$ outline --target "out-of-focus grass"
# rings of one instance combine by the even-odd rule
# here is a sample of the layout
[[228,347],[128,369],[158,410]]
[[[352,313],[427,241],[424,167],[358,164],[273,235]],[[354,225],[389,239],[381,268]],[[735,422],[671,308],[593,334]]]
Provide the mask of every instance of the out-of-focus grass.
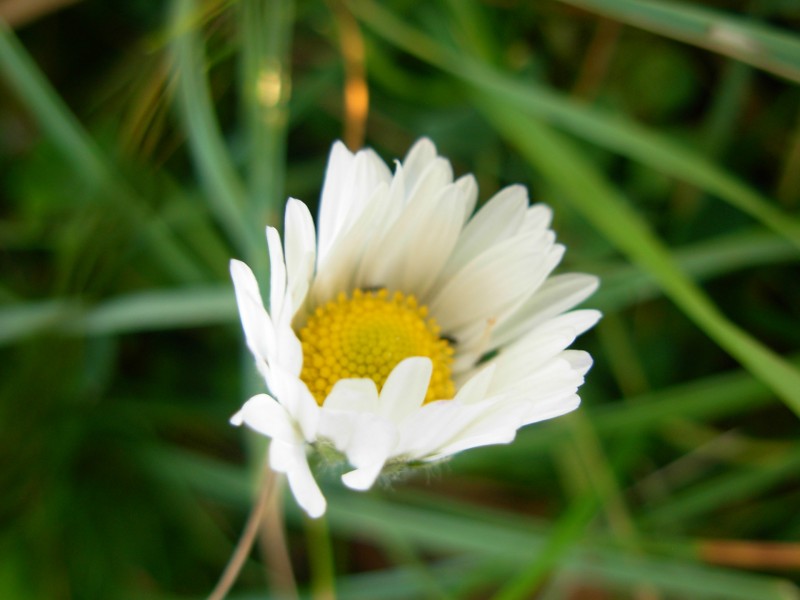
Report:
[[[230,256],[247,259],[267,282],[264,224],[278,224],[288,194],[315,204],[328,147],[344,130],[344,68],[339,35],[363,35],[370,97],[367,142],[389,159],[400,156],[416,137],[429,134],[460,172],[475,171],[485,199],[502,184],[520,181],[555,208],[558,236],[569,248],[564,269],[599,273],[604,286],[587,304],[603,308],[607,319],[578,342],[596,357],[579,415],[527,428],[512,445],[474,450],[425,475],[365,494],[344,491],[333,476],[325,477],[337,589],[342,598],[798,598],[798,455],[800,256],[800,90],[797,85],[800,9],[781,2],[719,2],[706,6],[614,0],[489,3],[472,1],[234,2],[104,3],[88,0],[13,31],[0,24],[0,152],[1,194],[0,379],[0,598],[201,598],[210,591],[234,544],[252,496],[251,469],[259,455],[226,420],[257,383],[242,345],[226,265]],[[288,537],[301,590],[314,589],[308,572],[310,533],[289,500]],[[231,598],[266,598],[263,563],[255,555]],[[750,551],[739,564],[728,565],[718,540],[741,540]],[[360,30],[334,25],[349,10]],[[770,562],[774,544],[795,563]]]

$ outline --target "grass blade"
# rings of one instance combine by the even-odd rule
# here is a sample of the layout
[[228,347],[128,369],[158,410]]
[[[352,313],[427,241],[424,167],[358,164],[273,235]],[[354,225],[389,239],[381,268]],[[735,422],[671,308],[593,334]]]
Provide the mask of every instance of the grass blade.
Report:
[[655,277],[664,291],[691,319],[725,350],[769,386],[794,412],[800,416],[800,372],[726,318],[708,298],[675,264],[669,251],[641,218],[592,166],[563,138],[534,119],[528,117],[495,97],[482,96],[481,107],[489,120],[555,188],[559,190],[605,237],[631,260]]
[[0,18],[0,73],[27,106],[43,131],[61,151],[62,155],[91,188],[102,190],[100,197],[109,202],[115,202],[115,207],[141,227],[159,262],[167,267],[178,281],[195,281],[203,279],[205,275],[195,261],[175,239],[173,234],[160,219],[151,215],[134,192],[127,188],[121,175],[105,158],[101,151],[45,78],[6,24]]
[[237,310],[231,287],[226,285],[214,286],[195,286],[170,290],[154,290],[123,295],[89,308],[77,300],[50,300],[12,304],[0,307],[0,346],[14,343],[42,332],[55,331],[62,334],[75,335],[112,335],[145,331],[166,330],[235,323],[237,319]]
[[199,177],[207,189],[206,198],[214,215],[234,246],[249,262],[262,262],[263,244],[260,237],[245,216],[245,193],[238,175],[231,161],[214,114],[208,83],[205,77],[206,68],[203,50],[193,17],[196,4],[190,0],[177,0],[173,3],[171,48],[173,52],[174,69],[177,86],[177,108],[182,119]]
[[260,0],[244,0],[239,7],[240,32],[242,37],[241,52],[241,96],[245,129],[248,140],[248,212],[255,223],[279,223],[284,201],[285,155],[290,87],[288,54],[291,43],[294,3],[286,0],[265,3]]
[[460,51],[449,49],[411,27],[375,3],[367,0],[352,5],[355,13],[383,38],[414,56],[438,67],[475,87],[503,98],[518,110],[542,119],[577,136],[649,166],[658,171],[690,183],[726,201],[790,240],[796,247],[800,248],[800,224],[797,219],[774,207],[770,201],[696,152],[630,120],[578,103],[574,99],[530,81],[520,81],[487,64],[476,61],[465,48]]
[[516,577],[512,579],[495,594],[493,600],[523,600],[530,597],[541,583],[550,570],[561,562],[565,556],[579,540],[596,511],[598,502],[595,496],[590,495],[575,501],[568,509],[565,514],[555,525],[536,561]]
[[10,344],[44,330],[50,329],[61,323],[80,310],[77,304],[62,300],[53,299],[40,302],[22,303],[3,306],[0,310],[0,346]]
[[[444,508],[440,499],[436,499],[433,506],[423,504],[424,496],[416,494],[405,505],[380,499],[373,495],[330,489],[325,490],[329,501],[329,518],[333,533],[340,532],[347,536],[372,540],[377,535],[400,536],[427,550],[434,552],[454,552],[499,561],[510,566],[525,565],[531,553],[541,553],[552,530],[523,517],[460,504],[450,499]],[[623,589],[644,584],[655,586],[666,592],[699,600],[721,598],[732,600],[797,600],[798,589],[786,580],[713,567],[680,559],[650,556],[635,556],[597,541],[580,543],[560,564],[564,572],[583,582],[597,582]],[[165,448],[154,457],[152,468],[170,478],[178,478],[204,494],[243,506],[249,506],[251,495],[246,471],[217,460]],[[691,543],[684,542],[686,556],[692,556]],[[289,516],[299,520],[299,511],[295,506]],[[680,543],[673,541],[673,552]]]
[[560,0],[564,2],[655,33],[717,52],[796,82],[800,81],[800,40],[786,32],[704,7],[665,1],[649,2],[638,0]]
[[67,331],[89,335],[103,335],[129,333],[152,330],[173,329],[214,325],[222,323],[236,323],[237,311],[231,286],[221,285],[219,286],[189,287],[173,290],[155,290],[122,296],[106,302],[86,312],[82,318],[77,318],[67,326]]
[[62,151],[65,158],[71,162],[76,170],[93,186],[109,186],[115,184],[116,179],[101,152],[44,77],[8,26],[0,18],[0,65],[4,77],[28,107],[30,112],[39,122],[42,128]]
[[[787,262],[797,261],[797,250],[783,238],[762,230],[753,229],[737,232],[671,250],[673,258],[680,268],[695,281],[704,281],[739,270]],[[659,296],[661,292],[655,279],[649,273],[634,265],[627,264],[610,267],[604,264],[591,264],[583,269],[600,275],[603,284],[592,298],[592,305],[604,311],[616,311],[629,307],[632,303],[649,300]]]
[[673,494],[669,501],[645,512],[643,520],[648,525],[672,530],[684,526],[693,519],[703,516],[729,503],[736,502],[741,503],[770,488],[795,479],[800,467],[800,451],[794,451],[759,465],[742,468],[704,481],[682,493]]

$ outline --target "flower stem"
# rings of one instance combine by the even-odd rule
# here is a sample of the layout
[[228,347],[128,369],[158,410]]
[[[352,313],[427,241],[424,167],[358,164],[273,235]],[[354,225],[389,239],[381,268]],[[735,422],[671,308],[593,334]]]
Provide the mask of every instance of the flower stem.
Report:
[[336,600],[335,585],[335,574],[333,562],[333,554],[327,520],[323,517],[316,519],[305,518],[305,527],[309,556],[311,575],[312,600]]
[[299,596],[290,558],[285,531],[283,509],[280,491],[286,478],[276,476],[278,488],[269,500],[267,508],[261,523],[259,534],[260,550],[264,560],[271,590],[274,596],[282,600],[298,600]]
[[274,488],[275,476],[265,459],[265,470],[259,494],[249,516],[239,541],[218,583],[209,596],[207,600],[222,600],[226,597],[236,580],[251,550],[259,529],[259,525],[262,519]]

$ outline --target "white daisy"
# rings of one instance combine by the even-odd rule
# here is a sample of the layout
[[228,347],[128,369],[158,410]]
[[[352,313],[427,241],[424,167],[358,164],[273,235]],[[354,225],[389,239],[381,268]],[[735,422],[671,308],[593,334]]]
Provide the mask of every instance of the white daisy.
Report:
[[519,427],[569,412],[580,404],[577,392],[592,361],[586,352],[566,349],[577,336],[595,324],[601,314],[593,310],[570,310],[597,289],[597,278],[581,274],[550,275],[565,251],[550,228],[551,210],[543,204],[529,205],[526,188],[516,185],[501,190],[472,217],[478,194],[475,178],[469,174],[454,181],[451,165],[428,139],[420,139],[393,173],[371,149],[351,153],[338,141],[331,150],[320,205],[318,238],[310,213],[304,203],[291,198],[286,207],[284,247],[275,228],[266,228],[271,265],[269,311],[265,310],[255,276],[244,262],[231,261],[231,271],[246,341],[271,394],[253,396],[231,420],[272,438],[268,457],[273,470],[284,473],[299,504],[312,518],[323,514],[327,504],[309,468],[307,453],[314,448],[335,448],[354,467],[341,478],[353,490],[369,489],[386,465],[437,461],[467,448],[512,442]]

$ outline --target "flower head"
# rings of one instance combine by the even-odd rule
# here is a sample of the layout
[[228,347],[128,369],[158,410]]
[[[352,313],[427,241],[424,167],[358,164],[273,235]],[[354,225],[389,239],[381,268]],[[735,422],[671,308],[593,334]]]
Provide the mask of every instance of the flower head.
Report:
[[597,278],[581,274],[550,275],[565,251],[550,228],[551,210],[543,204],[529,205],[526,188],[516,185],[501,190],[473,215],[478,193],[475,178],[468,174],[454,181],[451,165],[428,139],[420,139],[394,172],[370,149],[352,154],[338,141],[331,150],[321,199],[318,236],[306,205],[291,198],[286,207],[284,246],[276,229],[266,228],[271,265],[269,312],[265,309],[254,274],[243,262],[231,261],[231,272],[247,344],[272,395],[260,394],[247,401],[231,422],[246,425],[271,438],[269,457],[273,470],[285,473],[298,504],[313,518],[325,512],[326,502],[310,470],[307,455],[314,447],[333,446],[353,467],[341,479],[350,489],[368,490],[386,465],[437,461],[467,448],[512,442],[519,427],[569,412],[579,405],[577,391],[592,361],[586,352],[566,349],[577,336],[595,324],[600,315],[595,310],[571,310],[597,288]]

